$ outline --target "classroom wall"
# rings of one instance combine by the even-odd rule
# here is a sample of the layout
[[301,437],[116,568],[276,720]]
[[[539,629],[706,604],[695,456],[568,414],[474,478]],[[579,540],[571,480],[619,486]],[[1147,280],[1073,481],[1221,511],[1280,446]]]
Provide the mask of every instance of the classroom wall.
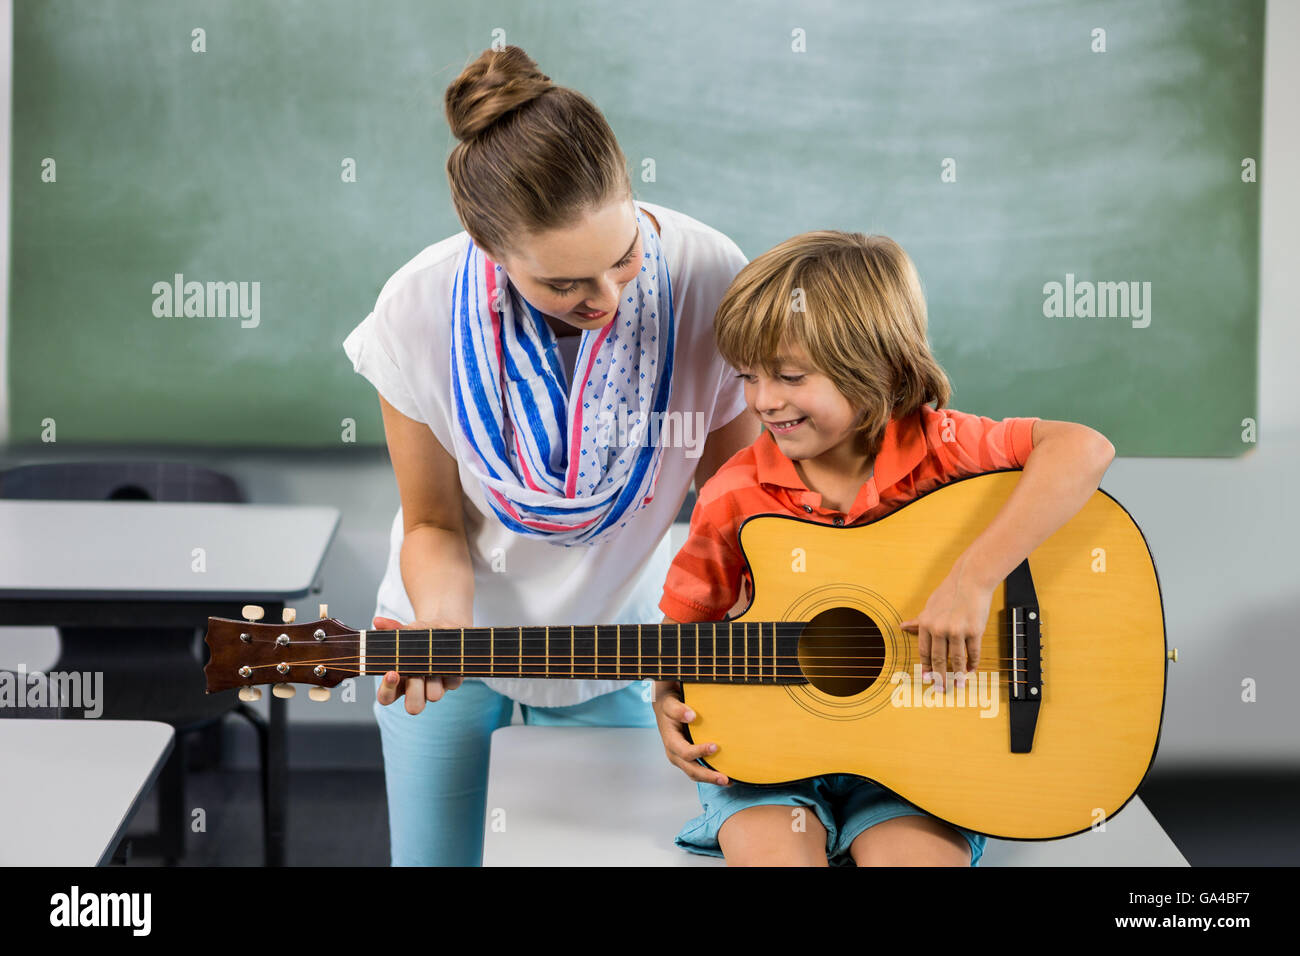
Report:
[[[1259,445],[1241,457],[1226,459],[1121,459],[1114,462],[1101,485],[1128,508],[1145,531],[1160,574],[1170,644],[1180,649],[1181,662],[1171,668],[1158,767],[1192,764],[1294,764],[1300,761],[1295,732],[1296,703],[1291,683],[1300,663],[1296,617],[1300,607],[1300,563],[1296,559],[1300,506],[1291,499],[1300,470],[1300,391],[1295,366],[1300,353],[1300,274],[1294,266],[1300,259],[1300,117],[1290,96],[1300,85],[1300,3],[1274,2],[1268,4],[1265,71],[1260,286]],[[323,595],[333,615],[356,626],[368,621],[386,558],[389,524],[399,501],[385,451],[212,453],[203,449],[168,449],[161,456],[147,448],[51,449],[41,461],[147,456],[183,459],[225,470],[242,483],[250,500],[262,503],[328,504],[342,510],[341,526],[323,569]],[[310,724],[330,723],[356,726],[364,737],[373,726],[372,694],[363,692],[356,703],[313,704],[301,694],[289,703],[297,741],[308,739]],[[42,629],[0,629],[0,666],[49,666],[57,652],[51,633]],[[0,174],[5,178],[0,195],[0,304],[8,304],[9,68],[0,70]],[[0,51],[10,63],[11,0],[0,0]],[[0,469],[32,460],[0,446]],[[5,360],[0,354],[0,428],[6,419]],[[1257,682],[1257,702],[1242,702],[1242,681]],[[248,754],[241,728],[231,736],[241,755]],[[7,308],[0,316],[0,344],[7,339]],[[348,763],[350,755],[321,755],[321,761]],[[315,599],[299,607],[301,615],[315,611]]]

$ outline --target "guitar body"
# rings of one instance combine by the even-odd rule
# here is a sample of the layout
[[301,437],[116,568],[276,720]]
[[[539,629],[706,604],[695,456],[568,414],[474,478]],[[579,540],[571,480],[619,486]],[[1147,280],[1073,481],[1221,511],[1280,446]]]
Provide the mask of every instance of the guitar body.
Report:
[[1162,719],[1166,670],[1163,614],[1155,568],[1141,531],[1121,505],[1102,491],[1028,557],[1041,617],[1041,697],[1029,752],[1011,752],[1008,716],[1010,643],[1004,583],[994,593],[972,694],[948,686],[941,695],[919,684],[918,638],[898,625],[919,613],[959,556],[987,525],[1013,491],[1022,473],[1013,469],[951,482],[868,525],[840,528],[787,517],[759,516],[745,521],[739,537],[754,578],[754,602],[737,621],[808,621],[833,608],[847,609],[875,627],[848,631],[838,655],[864,655],[862,666],[847,668],[861,686],[818,682],[781,685],[684,683],[684,696],[698,716],[689,729],[694,740],[718,743],[707,764],[734,780],[765,785],[833,773],[849,773],[872,779],[925,812],[963,828],[1001,838],[1042,839],[1079,833],[1119,811],[1135,793],[1154,758]]

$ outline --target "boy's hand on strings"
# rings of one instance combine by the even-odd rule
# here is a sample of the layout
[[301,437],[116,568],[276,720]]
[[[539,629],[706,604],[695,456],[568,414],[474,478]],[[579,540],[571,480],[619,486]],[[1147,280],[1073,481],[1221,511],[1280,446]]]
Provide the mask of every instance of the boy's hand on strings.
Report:
[[685,736],[684,727],[698,716],[684,703],[680,681],[655,681],[653,707],[668,760],[693,780],[725,786],[730,784],[725,775],[696,763],[696,758],[706,757],[718,750],[715,743],[692,744]]
[[[423,711],[426,701],[435,702],[441,699],[444,693],[458,688],[463,680],[463,676],[412,676],[404,678],[396,671],[388,671],[384,676],[377,693],[377,702],[386,706],[393,703],[398,697],[405,696],[407,712],[415,716]],[[384,617],[375,616],[372,627],[378,630],[418,629],[461,627],[455,623],[431,621],[416,621],[406,624]]]
[[959,562],[928,599],[922,612],[916,617],[901,623],[902,629],[918,635],[923,682],[929,676],[934,677],[938,688],[945,689],[945,674],[954,673],[957,686],[964,684],[967,672],[974,672],[980,659],[982,638],[986,629],[994,589],[975,583],[969,574],[963,574]]

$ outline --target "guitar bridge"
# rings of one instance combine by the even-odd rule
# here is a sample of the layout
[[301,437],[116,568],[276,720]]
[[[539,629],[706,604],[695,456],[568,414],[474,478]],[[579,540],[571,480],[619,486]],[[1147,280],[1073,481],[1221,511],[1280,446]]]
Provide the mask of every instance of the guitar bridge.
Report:
[[1008,682],[1010,697],[1009,703],[1010,747],[1012,753],[1027,753],[1031,751],[1042,693],[1041,664],[1041,621],[1036,593],[1027,558],[1007,578],[1005,584],[1006,605],[1010,626],[1010,653],[1011,671]]

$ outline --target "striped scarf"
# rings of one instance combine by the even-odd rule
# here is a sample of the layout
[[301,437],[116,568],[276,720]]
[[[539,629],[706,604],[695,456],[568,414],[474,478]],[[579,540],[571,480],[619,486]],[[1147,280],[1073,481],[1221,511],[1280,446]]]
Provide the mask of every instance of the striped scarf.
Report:
[[[661,459],[660,442],[648,440],[650,416],[662,416],[669,404],[676,328],[670,280],[658,233],[638,209],[644,261],[636,279],[624,286],[614,319],[601,329],[582,332],[572,385],[567,389],[557,355],[557,338],[543,316],[515,290],[502,266],[493,262],[469,239],[453,284],[451,374],[457,419],[456,439],[459,456],[480,483],[488,503],[504,526],[519,534],[541,537],[556,545],[591,544],[615,532],[652,499]],[[635,437],[623,448],[614,442],[621,432]]]

